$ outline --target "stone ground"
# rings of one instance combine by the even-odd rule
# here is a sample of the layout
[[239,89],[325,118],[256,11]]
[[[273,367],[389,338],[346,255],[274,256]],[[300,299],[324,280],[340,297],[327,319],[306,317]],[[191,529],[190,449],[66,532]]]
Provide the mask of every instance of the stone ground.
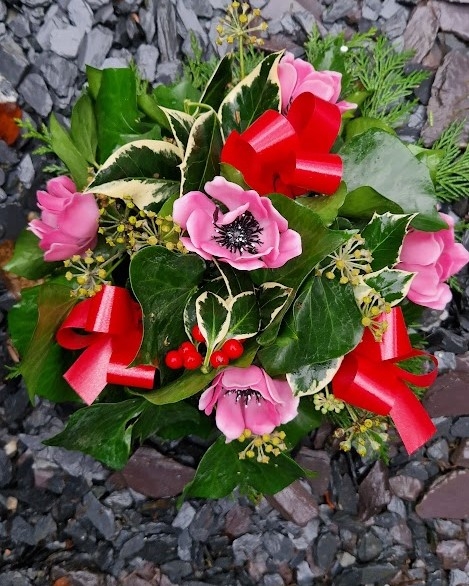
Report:
[[[295,485],[255,506],[239,495],[212,502],[192,499],[177,510],[175,496],[190,475],[201,446],[188,442],[140,447],[123,473],[115,474],[85,455],[43,446],[40,441],[61,429],[70,409],[41,402],[32,410],[22,381],[6,381],[0,385],[0,586],[86,586],[323,585],[405,585],[452,586],[469,585],[468,547],[469,543],[469,293],[467,273],[460,278],[463,290],[444,312],[429,312],[424,325],[430,348],[438,356],[441,375],[424,401],[438,428],[437,436],[410,459],[397,441],[392,445],[390,466],[367,462],[332,449],[329,428],[323,427],[303,444],[297,457],[303,465],[321,472],[316,479]],[[187,33],[193,30],[208,56],[215,51],[215,28],[225,0],[0,0],[0,103],[12,96],[36,125],[53,112],[65,119],[83,83],[85,63],[99,67],[125,64],[133,57],[144,76],[152,82],[167,82],[181,73],[181,60],[190,50]],[[364,30],[375,25],[398,46],[416,49],[416,62],[430,70],[431,78],[417,93],[420,103],[403,135],[430,145],[453,118],[469,116],[469,5],[467,1],[357,0],[254,0],[270,21],[270,46],[288,46],[301,55],[301,45],[315,21],[326,32]],[[44,158],[31,154],[35,144],[21,138],[10,148],[0,139],[0,240],[14,240],[34,206],[36,189],[44,184]],[[12,360],[5,328],[8,310],[15,300],[5,276],[0,287],[1,378]],[[467,220],[468,206],[466,200],[447,210]]]

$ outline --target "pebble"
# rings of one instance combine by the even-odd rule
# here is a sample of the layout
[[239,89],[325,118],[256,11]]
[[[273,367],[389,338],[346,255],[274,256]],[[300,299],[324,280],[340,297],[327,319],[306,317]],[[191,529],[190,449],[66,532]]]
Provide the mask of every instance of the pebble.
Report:
[[38,114],[45,117],[52,111],[52,100],[49,93],[43,78],[39,75],[35,73],[30,73],[25,78],[18,88],[19,92],[27,104]]
[[103,63],[112,45],[113,39],[113,35],[110,30],[100,25],[97,25],[85,35],[85,39],[81,45],[77,60],[78,67],[83,72],[86,64],[99,68]]

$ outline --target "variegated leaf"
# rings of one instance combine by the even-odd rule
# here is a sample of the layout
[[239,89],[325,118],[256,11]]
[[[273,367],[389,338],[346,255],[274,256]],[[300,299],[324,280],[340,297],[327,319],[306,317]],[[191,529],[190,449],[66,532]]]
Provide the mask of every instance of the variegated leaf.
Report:
[[86,191],[94,193],[98,193],[109,197],[118,198],[130,197],[135,205],[141,210],[153,203],[158,203],[166,200],[173,195],[179,193],[179,182],[170,180],[158,179],[134,179],[130,178],[110,182],[98,187],[90,188]]
[[229,329],[226,335],[227,338],[242,339],[253,337],[258,333],[260,324],[259,306],[254,291],[244,291],[229,299],[227,303],[231,313]]
[[[383,268],[382,270],[370,273],[363,278],[364,284],[370,288],[376,291],[392,306],[396,305],[406,297],[412,281],[415,276],[415,273],[394,269]],[[357,293],[362,297],[364,293],[357,288]]]
[[259,289],[260,295],[260,312],[261,322],[263,329],[267,328],[284,308],[293,289],[285,286],[279,283],[271,282],[266,282],[261,285]]
[[181,111],[167,108],[160,106],[160,110],[164,113],[171,128],[173,135],[178,147],[183,151],[187,145],[191,129],[195,121],[194,117]]
[[339,368],[344,357],[337,358],[321,363],[306,365],[296,371],[291,373],[287,373],[286,378],[293,392],[297,396],[302,396],[314,394],[324,389],[331,381]]
[[196,313],[198,326],[207,343],[207,355],[209,356],[218,343],[224,340],[229,329],[231,312],[224,299],[217,295],[208,291],[206,291],[197,297],[196,304]]

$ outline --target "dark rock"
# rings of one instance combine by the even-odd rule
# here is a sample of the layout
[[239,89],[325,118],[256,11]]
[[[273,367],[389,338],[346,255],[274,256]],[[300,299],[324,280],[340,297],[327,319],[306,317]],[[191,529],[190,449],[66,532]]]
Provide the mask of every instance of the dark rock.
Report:
[[305,526],[311,520],[317,517],[319,512],[317,502],[306,488],[298,480],[276,494],[267,496],[268,502],[280,512],[287,520],[291,520],[298,525]]
[[167,61],[165,62],[160,62],[157,66],[156,73],[155,82],[164,84],[168,84],[172,83],[181,75],[182,67],[180,61]]
[[21,39],[31,34],[30,26],[29,21],[23,14],[18,14],[8,22],[8,27],[13,33],[15,37]]
[[207,542],[211,534],[215,531],[214,514],[211,504],[206,504],[197,512],[189,528],[190,536],[196,541],[203,542],[203,543]]
[[0,74],[4,76],[12,84],[16,87],[22,78],[29,64],[27,59],[26,59],[20,46],[10,37],[6,36],[1,40],[0,47]]
[[456,421],[451,427],[451,433],[454,437],[458,437],[469,438],[469,417],[459,417]]
[[371,561],[379,556],[383,549],[383,545],[380,539],[371,531],[369,531],[361,538],[358,545],[357,554],[359,560],[364,563]]
[[464,534],[461,521],[453,521],[442,519],[436,519],[434,522],[434,527],[436,532],[441,536],[447,539],[464,539]]
[[137,449],[123,470],[122,474],[129,487],[141,493],[154,498],[167,498],[181,493],[185,485],[192,480],[194,474],[194,470],[178,463],[164,456],[155,450],[147,447],[142,447]]
[[179,48],[176,29],[176,9],[171,0],[158,0],[156,3],[156,22],[158,34],[156,38],[162,61],[176,61]]
[[251,526],[251,519],[252,513],[250,509],[236,504],[227,514],[225,520],[225,533],[231,538],[236,538],[248,532]]
[[59,96],[66,96],[70,88],[74,86],[78,73],[78,68],[74,63],[53,53],[46,53],[40,60],[38,64],[46,82]]
[[405,48],[415,51],[413,59],[417,62],[421,63],[423,59],[431,50],[435,42],[439,28],[439,23],[438,12],[435,8],[433,3],[429,2],[428,4],[418,4],[411,17],[407,25],[404,35],[404,44]]
[[[433,112],[433,118],[431,126],[427,121],[422,133],[423,142],[427,146],[431,145],[451,122],[455,120],[468,119],[469,98],[467,87],[469,83],[469,56],[458,51],[451,51],[445,58],[440,68],[438,69],[432,89],[432,94],[428,107]],[[469,129],[469,122],[466,122],[464,138],[467,140]]]
[[436,6],[439,13],[439,17],[440,29],[445,32],[453,33],[458,37],[465,41],[469,41],[469,28],[467,24],[469,21],[469,6],[466,6],[433,0],[432,4]]
[[18,165],[17,170],[19,180],[25,187],[29,189],[32,185],[35,175],[35,170],[30,155],[26,154]]
[[447,440],[443,438],[439,439],[427,448],[426,452],[428,456],[439,462],[447,462],[449,457],[449,448]]
[[41,516],[36,523],[34,529],[34,539],[36,544],[39,544],[41,542],[46,542],[50,543],[53,539],[55,534],[57,531],[57,525],[53,518],[51,514]]
[[42,77],[35,73],[30,73],[25,78],[19,87],[19,92],[27,104],[33,108],[35,112],[44,117],[48,115],[52,108],[52,101],[45,83]]
[[441,562],[443,568],[447,570],[452,569],[463,569],[466,565],[468,557],[467,547],[464,541],[456,540],[449,540],[447,541],[441,541],[437,546],[436,551],[437,555]]
[[316,545],[316,551],[315,556],[317,565],[322,569],[328,570],[332,565],[336,557],[340,542],[339,537],[330,533],[326,533],[318,537]]
[[156,29],[155,15],[154,8],[147,5],[147,9],[142,8],[139,12],[139,21],[142,28],[145,34],[146,42],[151,43],[155,35]]
[[382,30],[390,40],[396,39],[402,35],[406,29],[407,21],[407,12],[405,8],[400,8],[392,17],[388,19],[384,25],[383,24]]
[[0,0],[0,22],[4,22],[6,18],[7,12],[7,8],[3,0]]
[[389,486],[392,492],[399,498],[409,501],[415,501],[420,494],[423,488],[423,482],[416,478],[400,474],[389,479]]
[[440,517],[448,519],[464,519],[469,517],[469,470],[457,470],[444,475],[440,477],[432,484],[420,503],[416,506],[416,512],[421,518],[426,519],[436,518]]
[[13,519],[11,527],[11,537],[13,541],[23,544],[35,545],[34,527],[29,523],[21,516],[17,515]]
[[293,557],[295,552],[292,541],[283,535],[275,531],[271,531],[264,535],[263,540],[264,547],[269,554],[271,558],[281,563],[288,563]]
[[85,512],[84,517],[87,518],[103,537],[108,540],[112,539],[116,531],[114,514],[112,510],[102,505],[96,497],[90,492],[83,498],[83,504],[85,508]]
[[192,573],[192,564],[186,561],[177,560],[173,560],[168,562],[161,565],[161,569],[164,574],[168,576],[172,583],[177,584],[182,584],[184,578]]
[[112,45],[113,39],[113,35],[110,30],[100,25],[98,25],[87,33],[79,51],[77,63],[80,70],[84,71],[86,65],[90,65],[94,67],[101,67]]
[[9,80],[8,80],[0,74],[0,103],[10,102],[13,103],[17,102],[18,98],[18,95]]
[[205,31],[198,19],[192,8],[187,6],[186,5],[184,0],[178,0],[176,3],[177,17],[176,24],[178,32],[183,39],[191,31],[195,33],[205,40],[208,38]]
[[454,371],[444,374],[437,378],[435,382],[426,394],[423,400],[424,405],[431,417],[466,415],[469,411],[469,395],[467,392],[469,381],[469,372]]
[[158,565],[169,561],[176,558],[177,546],[177,538],[172,535],[162,534],[164,535],[154,535],[147,537],[144,547],[140,552],[139,557],[153,562]]
[[151,45],[141,44],[138,49],[135,56],[136,63],[142,77],[151,82],[155,79],[156,67],[159,55],[159,52],[157,48]]
[[390,528],[390,533],[395,543],[399,544],[410,550],[413,548],[413,537],[412,533],[410,529],[404,521],[401,521]]
[[373,466],[365,478],[361,483],[359,487],[359,512],[360,518],[364,520],[380,512],[391,500],[388,483],[388,470],[381,461],[377,461]]
[[319,450],[313,451],[306,447],[302,447],[296,457],[296,460],[300,466],[315,473],[315,476],[307,479],[308,482],[312,489],[314,495],[322,497],[329,487],[331,472],[330,457],[327,452]]
[[455,449],[451,457],[451,461],[454,466],[469,468],[469,438],[463,438],[460,443]]

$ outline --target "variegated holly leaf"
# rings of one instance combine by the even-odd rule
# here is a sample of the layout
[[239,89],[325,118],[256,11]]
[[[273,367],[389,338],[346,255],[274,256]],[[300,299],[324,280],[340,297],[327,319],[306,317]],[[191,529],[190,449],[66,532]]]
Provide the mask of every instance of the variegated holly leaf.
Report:
[[280,106],[280,87],[277,69],[279,61],[283,55],[283,51],[269,55],[248,75],[233,88],[220,105],[219,116],[222,122],[222,127],[225,138],[234,130],[242,132],[263,113],[268,109],[279,110]]
[[415,273],[394,269],[385,268],[381,270],[367,275],[362,279],[366,285],[372,289],[380,293],[383,298],[393,306],[397,304],[406,297]]
[[233,59],[231,54],[226,54],[219,62],[207,84],[200,98],[199,102],[211,106],[214,110],[218,109],[226,93],[226,89],[232,80],[232,71]]
[[343,359],[343,356],[326,362],[314,364],[308,364],[291,373],[287,373],[286,378],[293,392],[297,396],[302,396],[314,394],[322,390],[331,382]]
[[254,290],[250,291],[244,291],[229,299],[227,304],[231,312],[229,327],[228,331],[226,335],[227,339],[244,339],[252,337],[258,333],[260,325],[260,319],[259,308],[256,296]]
[[293,289],[285,286],[279,283],[271,282],[265,282],[259,287],[260,309],[261,324],[263,329],[267,328],[279,314],[285,306],[289,298],[292,293]]
[[126,196],[131,197],[136,206],[141,209],[153,203],[162,202],[179,191],[180,177],[179,167],[182,157],[182,152],[178,147],[166,141],[150,140],[138,140],[127,144],[117,150],[105,161],[96,174],[93,180],[86,189],[87,192],[103,194],[109,197],[120,198]]
[[377,271],[385,267],[393,267],[399,260],[399,256],[403,240],[409,225],[416,214],[409,215],[386,213],[382,215],[375,214],[369,223],[361,232],[361,234],[365,240],[365,248],[371,252],[373,259],[371,265],[373,270]]
[[205,291],[197,297],[195,305],[196,309],[197,323],[207,345],[207,356],[210,356],[216,346],[225,339],[229,329],[231,313],[229,306],[223,298],[209,291]]
[[202,288],[197,290],[188,300],[185,306],[183,315],[184,321],[184,325],[187,336],[190,339],[194,342],[192,335],[192,328],[197,324],[196,301],[202,292],[209,291],[225,299],[229,296],[224,281],[221,276],[218,278],[204,283]]
[[160,106],[159,108],[164,114],[170,127],[177,145],[182,151],[186,148],[188,141],[191,129],[195,121],[194,117],[184,112],[167,108]]
[[192,127],[188,140],[187,146],[181,168],[182,177],[181,184],[181,196],[191,191],[203,189],[206,182],[210,181],[220,173],[220,168],[219,164],[221,151],[223,144],[220,122],[215,111],[212,110],[201,115],[197,119]]

